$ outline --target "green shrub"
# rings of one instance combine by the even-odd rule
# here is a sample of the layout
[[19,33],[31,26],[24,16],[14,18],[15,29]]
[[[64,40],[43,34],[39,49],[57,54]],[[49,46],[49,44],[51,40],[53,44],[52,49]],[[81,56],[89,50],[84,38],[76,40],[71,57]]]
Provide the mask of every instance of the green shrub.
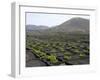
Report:
[[64,59],[67,60],[71,59],[71,56],[64,55]]
[[55,58],[57,57],[52,54],[47,57],[47,58],[50,62],[54,64],[58,62],[59,61]]
[[83,57],[86,55],[81,53],[81,54],[78,56]]
[[66,56],[70,56],[72,54],[69,52],[65,52],[64,55]]

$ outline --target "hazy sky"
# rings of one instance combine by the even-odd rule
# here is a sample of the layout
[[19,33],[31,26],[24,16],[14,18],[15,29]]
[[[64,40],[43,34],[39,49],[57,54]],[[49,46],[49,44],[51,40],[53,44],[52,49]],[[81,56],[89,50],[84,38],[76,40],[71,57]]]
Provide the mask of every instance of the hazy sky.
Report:
[[44,25],[50,27],[61,24],[62,23],[74,17],[79,17],[87,19],[89,19],[89,16],[85,16],[73,15],[68,15],[54,14],[50,14],[36,13],[27,13],[26,16],[26,25]]

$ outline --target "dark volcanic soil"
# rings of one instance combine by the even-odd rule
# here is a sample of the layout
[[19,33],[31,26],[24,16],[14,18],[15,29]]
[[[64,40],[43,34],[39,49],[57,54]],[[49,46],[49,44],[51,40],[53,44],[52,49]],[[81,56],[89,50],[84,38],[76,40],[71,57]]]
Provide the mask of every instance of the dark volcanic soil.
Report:
[[35,56],[30,50],[26,50],[26,67],[35,67],[42,66],[46,66],[46,64]]

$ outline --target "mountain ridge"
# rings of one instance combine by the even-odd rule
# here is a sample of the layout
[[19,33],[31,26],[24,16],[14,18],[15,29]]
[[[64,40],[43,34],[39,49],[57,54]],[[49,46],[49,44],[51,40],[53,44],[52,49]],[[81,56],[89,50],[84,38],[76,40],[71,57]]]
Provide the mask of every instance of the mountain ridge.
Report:
[[[36,26],[36,25],[34,25],[35,26],[35,28],[34,27],[32,28],[32,25],[30,29],[33,30],[36,32],[36,31],[39,32],[41,35],[43,33],[45,34],[47,33],[47,34],[50,34],[51,33],[52,34],[52,33],[56,33],[56,32],[63,32],[63,33],[84,33],[84,34],[89,34],[89,20],[88,19],[80,18],[80,17],[75,17],[75,18],[72,18],[56,26],[54,26],[50,28],[48,26],[43,26],[42,24],[41,26]],[[26,27],[29,27],[29,26],[26,26]],[[28,30],[27,28],[25,29]],[[38,27],[36,28],[36,27]],[[32,29],[31,28],[32,28]],[[35,33],[34,34],[35,34]]]

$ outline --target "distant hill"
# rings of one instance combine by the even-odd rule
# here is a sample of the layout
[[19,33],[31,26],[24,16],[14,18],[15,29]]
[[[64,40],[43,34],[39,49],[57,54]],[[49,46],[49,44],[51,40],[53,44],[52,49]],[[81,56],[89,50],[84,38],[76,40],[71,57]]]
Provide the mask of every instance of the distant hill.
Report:
[[50,31],[54,30],[52,31],[63,32],[67,33],[72,32],[78,32],[85,33],[89,33],[89,20],[88,19],[78,18],[73,18],[69,20],[64,22],[61,24],[50,29],[52,30]]
[[[80,34],[78,33],[83,34],[89,34],[89,20],[87,19],[82,18],[78,17],[74,17],[76,18],[71,18],[70,20],[66,21],[59,25],[49,28],[46,26],[42,26],[30,25],[26,25],[26,30],[30,31],[28,30],[30,30],[31,36],[33,34],[34,36],[34,34],[37,35],[35,34],[42,35],[51,35],[58,34],[59,32],[59,34],[63,33],[70,34],[68,33],[76,34],[74,33]],[[32,30],[32,33],[31,32]]]
[[42,26],[30,25],[26,25],[26,29],[27,31],[40,30],[48,29],[48,27],[46,26]]

